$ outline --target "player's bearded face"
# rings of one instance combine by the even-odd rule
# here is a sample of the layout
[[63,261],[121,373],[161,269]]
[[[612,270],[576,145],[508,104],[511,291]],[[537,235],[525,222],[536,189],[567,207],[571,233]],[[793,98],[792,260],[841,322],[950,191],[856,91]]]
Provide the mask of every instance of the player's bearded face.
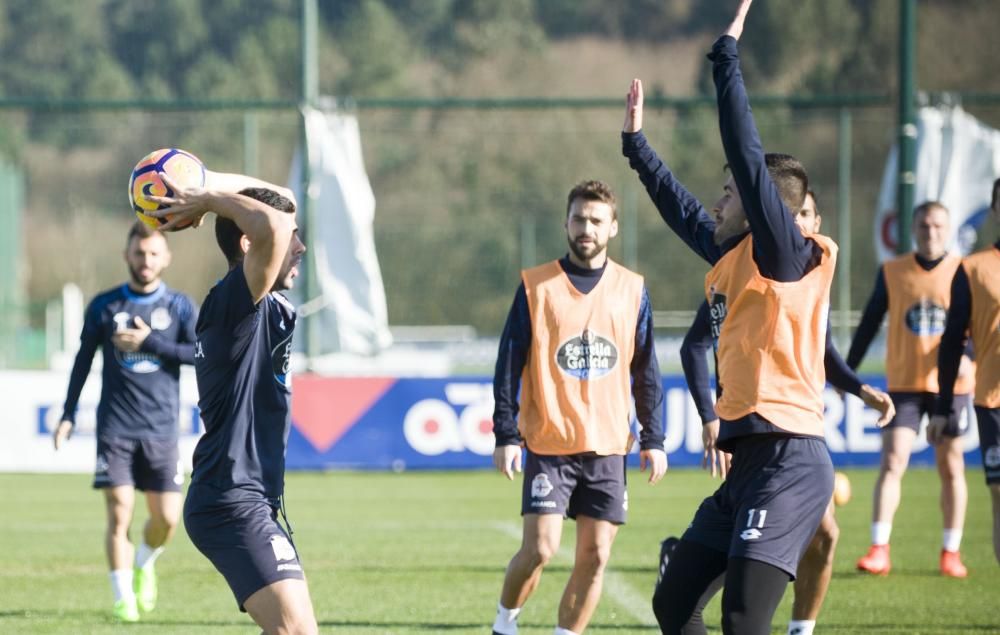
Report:
[[129,243],[125,253],[125,257],[131,279],[139,285],[147,285],[158,280],[162,272],[170,264],[170,253],[165,239],[159,233],[145,238],[135,236]]
[[713,208],[716,224],[713,237],[716,244],[720,245],[727,240],[746,231],[749,227],[736,184],[730,174],[723,188],[723,196],[718,200]]
[[294,285],[294,280],[299,274],[299,269],[303,255],[306,249],[300,238],[296,229],[293,235],[279,274],[273,289],[277,291],[291,289]]
[[617,234],[618,227],[613,208],[605,202],[576,199],[571,205],[567,218],[566,225],[568,245],[573,255],[580,261],[589,262],[602,254],[605,250],[611,237]]

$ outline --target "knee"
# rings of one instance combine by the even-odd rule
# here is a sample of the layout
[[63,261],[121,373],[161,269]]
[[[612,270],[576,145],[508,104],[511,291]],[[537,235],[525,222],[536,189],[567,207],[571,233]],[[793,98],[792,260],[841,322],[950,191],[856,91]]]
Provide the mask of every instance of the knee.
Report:
[[908,464],[909,457],[898,452],[889,452],[884,457],[882,467],[882,471],[885,476],[896,479],[901,478],[905,472]]
[[552,559],[557,551],[557,546],[545,541],[542,541],[537,543],[524,546],[521,551],[522,555],[531,568],[545,567]]
[[578,553],[576,565],[592,571],[598,573],[605,569],[610,558],[611,548],[611,544],[595,544],[582,549]]

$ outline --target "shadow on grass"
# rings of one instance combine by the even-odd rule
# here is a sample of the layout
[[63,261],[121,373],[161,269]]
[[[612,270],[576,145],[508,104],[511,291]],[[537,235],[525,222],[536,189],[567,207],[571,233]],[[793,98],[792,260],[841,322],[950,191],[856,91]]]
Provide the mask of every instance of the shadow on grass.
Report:
[[[326,620],[318,622],[321,628],[369,628],[377,630],[395,628],[434,632],[443,632],[459,630],[481,629],[486,633],[489,629],[489,623],[478,622],[474,623],[432,623],[397,621],[366,621],[344,620]],[[637,625],[610,625],[592,624],[588,627],[588,631],[613,630],[635,630]],[[518,625],[522,628],[552,628],[552,624],[547,622],[525,622]]]

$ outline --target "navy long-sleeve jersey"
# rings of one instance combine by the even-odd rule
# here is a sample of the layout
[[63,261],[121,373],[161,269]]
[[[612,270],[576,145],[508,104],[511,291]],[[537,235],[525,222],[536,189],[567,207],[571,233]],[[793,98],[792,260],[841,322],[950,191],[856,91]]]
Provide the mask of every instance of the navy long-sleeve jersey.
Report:
[[[800,280],[821,262],[822,250],[816,242],[802,235],[769,175],[761,142],[753,118],[740,69],[736,40],[726,34],[716,41],[708,58],[713,62],[713,77],[716,88],[721,137],[728,165],[739,193],[753,239],[753,258],[762,276],[779,282],[792,282]],[[636,172],[662,217],[678,236],[702,258],[714,265],[728,249],[743,239],[745,235],[732,238],[717,246],[714,240],[715,223],[700,203],[674,178],[669,169],[648,144],[644,134],[640,131],[635,133],[622,132],[623,154]],[[752,413],[733,422],[722,422],[719,440],[757,433],[788,434],[757,414]]]
[[[80,395],[90,371],[97,347],[103,352],[102,388],[97,413],[97,435],[130,438],[176,438],[178,434],[179,386],[179,368],[182,363],[193,364],[196,310],[189,297],[162,284],[149,294],[139,294],[124,284],[95,296],[86,310],[80,348],[75,359],[61,419],[74,422]],[[117,330],[134,327],[134,317],[140,317],[152,330],[137,352],[129,353],[117,349],[111,340]]]
[[[501,337],[494,377],[494,430],[497,446],[519,444],[521,440],[517,427],[517,418],[519,410],[518,395],[521,378],[531,344],[532,333],[530,311],[523,282],[517,290]],[[641,427],[639,442],[642,449],[663,449],[663,394],[660,373],[655,353],[651,304],[644,288],[636,328],[634,353],[630,365],[630,371],[637,418]],[[559,263],[576,289],[585,294],[593,290],[602,277],[606,266],[599,269],[584,269],[574,264],[565,256]]]

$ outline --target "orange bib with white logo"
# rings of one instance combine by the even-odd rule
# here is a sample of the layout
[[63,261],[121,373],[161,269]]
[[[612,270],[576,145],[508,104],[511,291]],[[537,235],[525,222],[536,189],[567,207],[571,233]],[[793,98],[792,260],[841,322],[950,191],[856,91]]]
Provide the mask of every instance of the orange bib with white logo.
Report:
[[713,335],[717,343],[717,360],[721,395],[715,409],[721,419],[733,421],[755,412],[775,426],[792,433],[823,436],[823,403],[825,343],[830,289],[835,267],[837,246],[830,238],[816,234],[812,238],[823,250],[821,262],[799,281],[779,282],[763,277],[754,261],[752,236],[747,237],[720,259],[706,277],[706,296],[709,301]]
[[[886,362],[887,389],[894,392],[926,392],[935,393],[939,391],[937,357],[950,300],[950,285],[961,260],[958,256],[948,255],[929,272],[919,265],[914,254],[910,253],[886,262],[883,267],[888,298],[888,320]],[[959,377],[954,389],[956,394],[966,394],[972,391],[972,377]]]
[[638,316],[644,284],[642,277],[609,260],[600,280],[590,293],[584,294],[576,289],[558,262],[554,261],[522,272],[531,317],[532,341],[521,382],[519,430],[529,450],[542,455],[562,455],[591,452],[603,455],[625,454],[628,447],[631,405],[630,364],[633,356]]

